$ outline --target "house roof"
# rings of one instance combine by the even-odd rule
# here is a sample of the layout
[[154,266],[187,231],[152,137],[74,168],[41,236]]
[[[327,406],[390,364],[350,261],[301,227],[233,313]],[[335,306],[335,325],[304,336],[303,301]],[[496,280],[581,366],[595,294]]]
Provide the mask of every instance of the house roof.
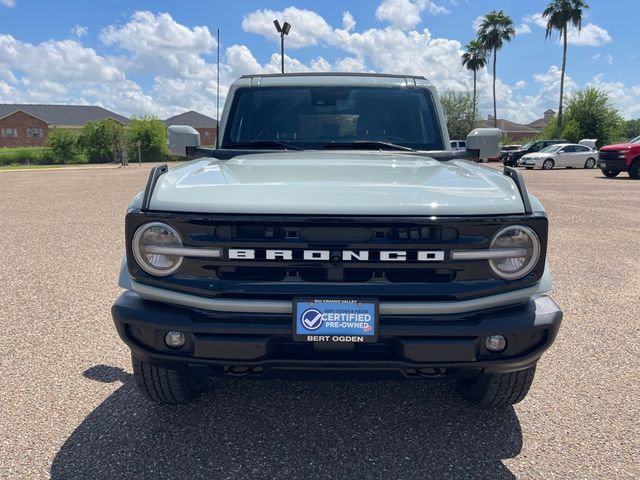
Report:
[[548,115],[546,114],[551,114],[555,115],[556,112],[552,109],[548,109],[542,114]]
[[177,125],[188,125],[195,128],[217,128],[217,120],[213,118],[194,111],[187,111],[187,112],[171,117],[165,120],[165,124],[168,126]]
[[540,118],[528,124],[527,126],[534,129],[540,130],[544,128],[548,123],[550,119],[544,118]]
[[[498,119],[497,123],[497,127],[507,133],[524,133],[531,134],[532,136],[537,134],[538,132],[531,127],[506,120],[502,119]],[[493,127],[493,120],[483,120],[484,127]]]
[[98,106],[84,105],[63,105],[41,104],[0,104],[0,118],[3,118],[17,111],[21,111],[38,118],[53,126],[81,126],[90,121],[107,119],[111,118],[125,125],[129,123],[129,119],[116,113]]

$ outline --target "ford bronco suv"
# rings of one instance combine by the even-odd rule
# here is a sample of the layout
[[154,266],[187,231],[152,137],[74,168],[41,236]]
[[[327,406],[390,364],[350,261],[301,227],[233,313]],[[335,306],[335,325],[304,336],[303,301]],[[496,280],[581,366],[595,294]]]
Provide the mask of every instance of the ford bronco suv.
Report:
[[628,172],[629,177],[636,179],[640,179],[640,135],[627,143],[605,146],[600,149],[599,156],[598,166],[606,177],[616,177],[620,172],[624,171]]
[[556,337],[563,314],[548,294],[552,281],[546,260],[548,220],[542,205],[527,190],[519,172],[508,167],[502,172],[471,161],[497,155],[500,130],[476,129],[466,137],[466,151],[451,151],[444,114],[434,86],[423,77],[363,74],[244,75],[231,86],[220,124],[220,145],[214,150],[201,148],[198,133],[189,126],[172,126],[167,133],[172,152],[198,158],[168,170],[165,164],[152,169],[146,187],[131,202],[125,218],[126,250],[119,283],[126,290],[111,308],[118,333],[131,350],[135,379],[142,392],[153,401],[172,404],[190,402],[203,390],[206,377],[232,375],[274,376],[295,373],[307,378],[337,374],[415,378],[451,376],[470,400],[485,407],[506,406],[524,399],[532,383],[537,362]]

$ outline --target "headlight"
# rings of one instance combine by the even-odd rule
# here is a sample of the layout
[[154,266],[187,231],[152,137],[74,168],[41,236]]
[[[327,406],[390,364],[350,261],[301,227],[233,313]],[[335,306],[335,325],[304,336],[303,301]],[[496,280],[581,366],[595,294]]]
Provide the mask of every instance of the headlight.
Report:
[[138,228],[133,237],[132,244],[132,248],[135,259],[139,266],[146,272],[155,276],[167,276],[177,271],[183,260],[182,256],[163,253],[158,253],[158,251],[167,251],[167,247],[182,247],[183,244],[178,232],[171,227],[163,223],[157,222],[153,222],[142,225]]
[[519,279],[527,275],[535,266],[540,256],[540,243],[537,235],[531,228],[519,225],[505,227],[495,235],[491,243],[490,249],[513,249],[516,255],[488,260],[491,268],[498,277],[509,280]]

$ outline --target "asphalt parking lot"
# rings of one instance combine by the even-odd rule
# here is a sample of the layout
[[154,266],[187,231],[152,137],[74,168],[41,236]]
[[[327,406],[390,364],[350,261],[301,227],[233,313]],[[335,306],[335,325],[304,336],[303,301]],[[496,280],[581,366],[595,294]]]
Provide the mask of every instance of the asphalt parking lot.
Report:
[[134,388],[128,350],[118,338],[111,321],[110,306],[120,292],[115,282],[123,245],[123,215],[129,199],[144,186],[149,167],[0,173],[0,479],[136,479],[349,478],[377,479],[460,478],[489,479],[527,478],[546,479],[640,479],[640,183],[624,175],[607,180],[596,170],[524,171],[527,185],[546,205],[551,222],[549,258],[554,276],[554,295],[566,317],[555,346],[542,358],[532,390],[523,403],[503,411],[481,411],[465,403],[448,381],[400,382],[320,382],[237,380],[219,382],[196,404],[174,409],[147,404]]

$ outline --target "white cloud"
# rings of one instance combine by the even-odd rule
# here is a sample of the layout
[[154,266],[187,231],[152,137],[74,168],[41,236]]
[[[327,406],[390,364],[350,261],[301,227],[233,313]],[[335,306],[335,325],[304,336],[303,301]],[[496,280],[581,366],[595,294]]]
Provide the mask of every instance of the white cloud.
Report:
[[15,0],[0,0],[0,4],[1,4],[7,7],[14,7],[16,3]]
[[611,42],[612,39],[608,32],[603,28],[590,22],[589,22],[579,31],[574,27],[571,26],[568,30],[567,35],[567,39],[569,44],[581,46],[601,46]]
[[277,19],[281,24],[286,21],[292,25],[291,30],[286,39],[286,46],[292,48],[297,48],[315,45],[321,40],[327,38],[331,35],[332,30],[323,17],[310,10],[299,9],[295,7],[289,7],[281,11],[275,11],[266,9],[262,10],[258,10],[250,13],[243,18],[242,27],[244,31],[261,35],[274,42],[279,41],[279,35],[272,22]]
[[349,11],[345,11],[343,14],[342,21],[342,26],[343,30],[348,31],[353,31],[356,25],[356,22],[353,16]]
[[77,37],[80,38],[88,34],[88,28],[85,26],[76,25],[71,29],[71,33]]
[[[572,25],[569,25],[567,36],[568,44],[583,46],[600,46],[611,42],[612,39],[607,30],[591,22],[584,25],[580,31]],[[541,28],[546,29],[547,21],[540,12],[523,17],[524,24],[534,24]]]
[[515,27],[515,31],[516,35],[519,35],[532,33],[530,26],[526,23],[522,23]]
[[421,13],[426,10],[430,13],[435,15],[451,13],[448,9],[429,0],[383,0],[376,10],[375,15],[378,20],[389,23],[394,27],[403,30],[407,30],[413,28],[421,22]]
[[520,80],[516,82],[514,86],[514,89],[518,90],[525,89],[527,86],[528,85],[526,81],[522,80]]
[[473,20],[472,25],[474,32],[477,32],[479,29],[484,18],[482,15],[477,17]]
[[538,27],[547,29],[546,28],[547,22],[544,18],[541,13],[536,13],[525,16],[523,19],[523,22],[537,25]]

